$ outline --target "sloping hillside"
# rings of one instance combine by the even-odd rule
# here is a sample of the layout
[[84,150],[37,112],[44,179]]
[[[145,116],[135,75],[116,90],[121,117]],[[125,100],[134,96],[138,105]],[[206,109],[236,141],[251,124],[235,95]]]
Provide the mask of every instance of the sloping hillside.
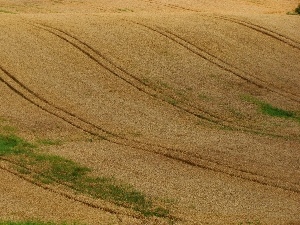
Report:
[[211,1],[152,0],[116,1],[110,2],[101,0],[87,1],[18,1],[0,0],[0,135],[7,135],[13,133],[32,143],[46,140],[60,144],[38,145],[39,151],[60,156],[90,168],[95,176],[115,177],[119,182],[132,185],[162,207],[169,209],[169,214],[162,218],[142,215],[127,205],[119,205],[109,200],[98,200],[70,188],[70,184],[48,185],[15,169],[14,164],[22,165],[11,160],[12,156],[0,155],[1,162],[0,167],[1,185],[0,218],[4,220],[17,220],[36,219],[56,221],[76,221],[89,224],[171,224],[231,224],[300,224],[300,218],[300,45],[299,16],[285,15],[297,6],[298,1],[259,1],[241,0]]

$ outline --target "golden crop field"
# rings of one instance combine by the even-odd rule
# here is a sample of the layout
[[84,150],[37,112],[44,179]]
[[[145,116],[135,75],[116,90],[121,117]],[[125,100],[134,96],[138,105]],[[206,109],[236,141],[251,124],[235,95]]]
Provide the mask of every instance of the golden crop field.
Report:
[[263,225],[300,225],[300,18],[296,10],[299,0],[129,0],[0,0],[0,223],[7,224],[43,224],[89,224],[94,225],[124,224],[157,225],[163,224],[196,225],[206,224],[219,225]]

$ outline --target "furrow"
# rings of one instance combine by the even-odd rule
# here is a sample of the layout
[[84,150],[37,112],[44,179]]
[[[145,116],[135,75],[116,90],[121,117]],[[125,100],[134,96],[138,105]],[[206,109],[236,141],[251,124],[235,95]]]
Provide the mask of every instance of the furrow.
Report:
[[87,51],[82,48],[74,43],[70,41],[66,38],[48,29],[39,26],[35,26],[46,31],[54,35],[68,43],[80,51],[85,55],[95,62],[100,66],[104,68],[117,77],[130,85],[135,87],[136,88],[140,91],[145,93],[148,94],[147,92],[146,92],[141,88],[133,84],[132,82],[125,78],[121,76],[106,65],[101,62],[98,60],[91,54]]
[[166,32],[162,31],[157,28],[154,28],[144,24],[138,22],[130,21],[132,22],[139,25],[144,27],[165,37],[169,39],[183,47],[189,51],[195,54],[205,60],[210,62],[211,63],[228,72],[232,73],[237,76],[246,81],[251,83],[260,88],[262,88],[264,87],[260,85],[255,83],[247,78],[244,77],[232,70],[226,67],[220,63],[214,61],[207,56],[208,55],[202,54],[186,45],[187,42],[182,40],[180,41],[177,40],[176,36],[172,36]]
[[[248,21],[240,20],[236,18],[232,18],[225,16],[208,16],[211,17],[217,18],[233,22],[249,28],[266,35],[271,37],[284,43],[290,46],[299,50],[300,50],[300,42],[293,39],[289,37],[269,29],[259,25],[252,23]],[[201,12],[201,11],[193,9],[187,8],[181,6],[170,4],[163,4],[163,6],[164,6],[175,9],[180,9],[186,11],[197,12]]]
[[[184,157],[183,154],[177,155],[166,152],[155,152],[154,153],[179,162],[185,164],[202,169],[215,172],[224,174],[232,177],[241,179],[246,180],[270,187],[277,188],[297,193],[300,193],[300,186],[297,184],[286,182],[282,182],[279,180],[275,180],[269,177],[262,175],[257,174],[253,172],[244,170],[239,170],[235,168],[228,166],[223,165],[218,162],[216,162],[199,158],[193,158],[189,156]],[[146,151],[153,152],[146,149]]]
[[[83,124],[76,124],[79,122],[85,123],[85,121],[80,118],[76,117],[74,118],[78,120],[77,123],[72,121],[71,119],[66,118],[68,111],[63,111],[67,113],[66,114],[60,115],[59,113],[55,112],[52,111],[54,107],[54,109],[59,109],[59,107],[57,107],[52,104],[51,103],[50,107],[46,107],[38,103],[34,100],[27,96],[16,88],[10,83],[7,80],[3,79],[0,75],[0,81],[1,81],[15,93],[39,108],[59,118],[77,128],[91,135],[99,137],[103,139],[112,143],[142,150],[148,149],[150,147],[154,148],[158,148],[162,150],[175,151],[180,152],[178,153],[183,153],[183,151],[165,147],[157,144],[158,145],[153,145],[148,143],[144,143],[134,140],[130,140],[126,138],[121,137],[110,132],[105,130],[105,133],[108,132],[111,134],[110,138],[108,137],[104,137],[98,133],[94,131],[93,132],[93,128],[100,129],[98,130],[103,131],[104,129],[88,121],[88,125],[90,125],[93,127],[85,128],[81,125]],[[32,91],[23,84],[18,80],[15,78],[13,81],[17,80],[17,84],[22,87],[25,87],[24,90],[31,93]],[[13,76],[1,67],[0,68],[4,74],[10,76],[8,77]],[[127,143],[131,141],[135,144],[135,147]],[[39,95],[33,95],[35,96],[30,96],[33,97],[37,97]],[[52,106],[52,110],[51,111],[51,106]]]
[[[19,90],[16,88],[9,82],[5,79],[3,79],[0,75],[0,81],[1,81],[10,89],[15,93],[32,104],[44,111],[59,118],[73,126],[81,130],[94,136],[96,136],[106,139],[106,138],[102,136],[95,132],[85,128],[79,125],[75,122],[74,123],[74,118],[76,119],[75,117],[71,119],[69,118],[65,118],[68,116],[64,115],[60,115],[63,113],[54,112],[57,110],[50,109],[51,107],[51,105],[47,107],[48,106],[44,106],[45,103],[46,105],[48,101],[44,102],[44,104],[38,103],[37,101],[27,96]],[[9,73],[0,66],[0,70],[9,77],[10,77],[11,74]],[[38,99],[39,98],[35,95],[32,95],[33,97]],[[28,91],[27,88],[23,88],[30,93],[32,92],[30,91]],[[57,107],[53,107],[52,105],[52,108],[56,109],[60,109]],[[40,98],[39,100],[43,103],[43,102]]]
[[[153,91],[153,94],[148,92],[146,93],[155,98],[157,98],[157,94],[159,94],[163,95],[164,93],[160,90],[149,85],[141,79],[138,77],[130,73],[121,67],[117,65],[110,61],[110,60],[97,50],[96,50],[92,47],[84,42],[80,40],[76,37],[75,36],[60,29],[55,28],[48,26],[48,27],[58,31],[72,38],[82,44],[89,49],[106,61],[114,67],[121,71],[125,74],[132,78],[138,82],[142,85],[145,86]],[[191,105],[188,105],[188,106],[201,112],[215,119],[220,119],[219,117],[201,109],[196,108]],[[174,106],[193,115],[201,118],[207,120],[205,117],[193,112],[190,110],[180,106]],[[161,100],[169,104],[171,104],[166,101],[165,101],[161,98],[158,98]],[[48,25],[43,25],[46,26]]]

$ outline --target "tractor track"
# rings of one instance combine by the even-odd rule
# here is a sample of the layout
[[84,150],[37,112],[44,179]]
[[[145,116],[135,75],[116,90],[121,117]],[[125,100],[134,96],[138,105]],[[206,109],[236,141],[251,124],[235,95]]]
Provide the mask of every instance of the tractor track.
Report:
[[[246,27],[251,29],[257,32],[259,32],[270,37],[282,42],[290,46],[299,50],[300,50],[300,41],[294,40],[294,39],[267,28],[260,25],[255,24],[251,22],[231,17],[225,16],[206,15],[202,15],[202,16],[220,19],[226,20]],[[146,0],[140,0],[145,2],[152,3],[162,6],[170,8],[175,9],[186,11],[201,13],[203,13],[204,12],[194,9],[192,9],[177,5],[171,4],[165,4],[156,2],[153,0],[148,1]]]
[[[11,80],[10,82],[0,76],[0,81],[1,81],[9,88],[18,95],[32,104],[36,106],[42,110],[59,118],[73,126],[91,135],[98,136],[104,139],[106,138],[102,136],[79,125],[74,122],[74,119],[78,119],[75,115],[67,112],[68,111],[63,110],[60,108],[55,106],[47,101],[45,101],[32,91],[24,85],[13,76],[6,70],[1,66],[0,65],[0,70],[9,77],[12,81],[16,81],[17,80],[16,84],[23,89],[28,92],[27,95],[13,86]],[[32,94],[31,98],[27,96],[29,92],[30,96]],[[103,131],[102,127],[100,130]],[[38,100],[33,100],[35,98]],[[32,98],[33,95],[34,98]]]
[[[201,15],[204,17],[208,17],[210,18],[223,20],[237,24],[246,27],[255,31],[261,33],[279,41],[296,49],[300,50],[300,42],[293,39],[287,36],[271,30],[262,26],[243,20],[226,16],[205,15]],[[282,89],[277,87],[272,84],[265,81],[255,76],[251,75],[249,75],[256,79],[273,87],[279,90],[281,89],[284,93],[280,93],[273,89],[271,89],[265,86],[263,86],[253,81],[250,82],[258,87],[264,88],[275,93],[282,95],[286,93],[295,97],[289,97],[291,101],[292,100],[298,103],[300,103],[300,96],[286,90],[282,90]],[[194,12],[200,13],[204,13],[201,11],[180,6],[172,4],[161,4],[152,0],[148,1],[142,0],[143,1],[152,3],[170,8],[175,9]],[[186,42],[192,45],[194,45],[187,41]],[[242,77],[238,76],[242,79],[246,77]],[[197,48],[202,51],[200,48],[195,46]],[[212,56],[216,58],[218,57]],[[208,54],[210,53],[205,52]],[[233,73],[236,75],[238,74]]]
[[[110,60],[100,52],[78,38],[71,34],[63,30],[49,26],[50,25],[40,24],[38,26],[34,24],[29,24],[35,26],[48,32],[56,36],[74,47],[80,51],[94,61],[99,65],[110,72],[115,76],[119,78],[135,88],[140,91],[156,99],[164,102],[170,105],[191,115],[222,127],[227,127],[234,130],[241,130],[247,132],[254,132],[269,135],[268,133],[260,130],[256,130],[250,127],[238,124],[234,124],[229,120],[223,117],[222,118],[198,107],[194,106],[189,103],[179,104],[172,104],[165,99],[165,97],[171,97],[164,95],[163,91],[156,89],[158,88],[153,87],[138,77],[130,73],[121,67],[117,65]],[[66,37],[62,36],[63,33]],[[196,46],[193,47],[197,48]],[[102,60],[103,62],[99,61]]]
[[[227,70],[233,70],[230,72],[242,79],[247,81],[256,86],[260,88],[263,88],[284,97],[291,98],[289,99],[297,102],[300,103],[300,97],[286,90],[284,90],[278,87],[271,83],[267,82],[260,78],[254,75],[248,73],[240,69],[235,66],[228,63],[222,59],[210,53],[199,47],[187,40],[174,33],[169,31],[164,31],[184,42],[204,53],[216,60],[231,68]],[[250,80],[250,79],[245,77],[246,73],[248,75],[247,76],[266,84],[267,85],[272,87],[272,89],[266,86],[259,84],[254,81]],[[284,94],[287,94],[291,96],[284,96]],[[239,72],[234,72],[234,70],[238,71]],[[239,73],[245,74],[244,76]],[[280,92],[276,90],[280,90],[282,92]]]
[[[38,27],[39,28],[47,31],[70,44],[74,47],[79,50],[105,69],[106,69],[118,78],[119,78],[126,82],[138,90],[158,100],[165,102],[171,106],[183,111],[191,115],[222,127],[226,127],[235,130],[241,130],[241,131],[253,133],[253,132],[264,135],[274,135],[267,132],[247,126],[235,123],[228,119],[199,108],[199,107],[191,105],[190,103],[177,104],[173,104],[167,101],[164,97],[171,97],[169,96],[165,96],[164,92],[148,84],[140,78],[130,73],[110,60],[100,52],[77,37],[63,30],[48,25],[42,24],[38,24],[43,27]],[[200,49],[196,46],[189,42],[181,38],[181,40],[193,46],[200,51],[205,51]],[[221,59],[217,59],[225,64],[227,63]],[[214,57],[209,53],[206,52],[209,56]],[[56,33],[52,30],[59,32],[60,34]],[[36,24],[30,24],[33,25],[37,28]],[[99,57],[103,62],[97,59]],[[61,36],[63,33],[66,37]],[[251,82],[251,79],[246,81]],[[91,55],[95,53],[95,56]],[[276,136],[284,137],[280,135]],[[225,67],[223,69],[227,70]],[[176,36],[175,34],[172,35]]]
[[191,153],[177,149],[166,147],[159,145],[155,145],[125,138],[115,135],[110,132],[108,136],[103,138],[103,130],[101,127],[98,131],[98,126],[90,122],[86,123],[78,117],[74,116],[70,117],[66,110],[60,112],[59,108],[42,100],[32,91],[28,91],[28,88],[19,81],[17,82],[13,79],[10,78],[12,75],[2,67],[0,67],[3,73],[8,76],[8,80],[0,76],[0,80],[15,93],[35,106],[50,114],[89,134],[103,139],[109,142],[120,145],[130,147],[130,148],[158,155],[185,164],[210,171],[221,173],[237,178],[255,182],[260,184],[300,193],[300,186],[296,184],[286,182],[280,183],[280,181],[249,171],[242,169],[238,169],[228,165],[224,165],[217,161],[206,159],[199,155],[194,153]]
[[[225,71],[226,71],[255,86],[259,88],[264,89],[277,94],[281,96],[289,99],[295,102],[300,103],[300,97],[296,95],[285,90],[283,90],[253,75],[247,73],[230,64],[208,52],[176,34],[165,29],[159,28],[156,26],[154,27],[140,23],[141,22],[131,21],[133,23],[139,25],[159,34],[178,44],[194,54],[211,63]],[[262,83],[264,83],[267,85],[260,84],[252,79],[258,80]],[[274,88],[267,87],[271,86]],[[280,91],[277,90],[282,90]]]
[[293,40],[293,39],[279,33],[271,30],[259,25],[243,20],[238,19],[236,18],[224,16],[214,16],[214,18],[216,18],[232,22],[243,26],[258,32],[268,36],[284,43],[296,49],[300,50],[300,42]]
[[[255,24],[251,22],[232,17],[227,16],[203,15],[203,16],[220,19],[235,23],[248,28],[277,40],[294,48],[300,50],[300,42],[295,40],[294,39],[267,28],[260,25]],[[201,13],[201,11],[187,8],[176,5],[169,4],[163,6],[169,7],[175,9],[179,9],[187,11],[196,12]]]
[[[205,15],[201,15],[204,16],[214,18],[224,19],[230,21],[234,23],[237,23],[241,25],[249,28],[266,35],[278,40],[299,50],[300,50],[300,41],[294,40],[294,39],[267,28],[263,26],[255,24],[251,22],[231,17],[225,16]],[[157,2],[153,0],[139,0],[149,3],[153,3],[162,6],[170,8],[175,9],[186,11],[201,13],[203,13],[203,11],[198,10],[184,7],[182,6],[171,4],[165,4]]]
[[[36,181],[25,175],[23,175],[6,166],[0,164],[0,169],[14,175],[23,180],[41,188],[45,190],[61,196],[63,197],[82,204],[91,208],[92,208],[107,212],[111,214],[128,216],[137,219],[143,219],[143,217],[139,215],[135,214],[128,214],[120,212],[111,208],[101,206],[90,201],[84,200],[77,197],[73,194],[57,190],[49,185],[46,185],[40,182]],[[32,170],[4,157],[0,157],[0,160],[11,165],[21,168],[25,169],[31,173],[37,175],[45,177],[43,175],[39,174]],[[73,187],[64,183],[52,179],[52,182],[53,181],[57,184],[76,191]],[[123,206],[119,206],[118,204],[118,207],[125,207]]]
[[[114,63],[97,50],[92,47],[84,42],[80,40],[76,37],[60,29],[54,28],[48,25],[40,24],[40,26],[33,25],[54,35],[70,44],[77,49],[87,56],[92,60],[118,78],[124,81],[131,86],[144,93],[150,96],[176,108],[192,115],[196,117],[207,121],[211,123],[216,123],[219,118],[204,110],[196,109],[201,111],[202,115],[191,110],[183,106],[179,105],[175,105],[170,103],[162,97],[159,97],[158,94],[162,95],[163,93],[159,90],[152,87],[145,82],[141,79],[133,75]],[[55,32],[60,32],[61,33],[67,36],[67,38],[62,36],[62,35]],[[70,39],[76,40],[77,44],[69,40]],[[102,62],[96,58],[100,58],[103,62]],[[83,49],[86,48],[87,50]]]
[[[239,125],[234,125],[239,127],[237,128],[230,125],[231,122],[225,119],[211,113],[207,111],[191,105],[192,104],[187,103],[183,105],[181,104],[172,104],[165,100],[163,95],[162,97],[157,96],[165,94],[160,90],[151,86],[138,77],[130,73],[124,69],[114,63],[101,53],[89,45],[73,35],[67,32],[57,28],[52,27],[48,25],[42,24],[38,24],[44,27],[38,27],[47,31],[70,44],[94,61],[99,65],[106,69],[114,75],[132,86],[138,90],[154,98],[164,102],[170,105],[191,115],[196,117],[218,125],[223,126],[229,127],[233,129],[237,129],[242,130],[249,132],[254,131],[251,128]],[[70,39],[76,40],[77,44],[71,41],[59,34],[52,31],[54,30],[65,35]],[[97,59],[97,56],[104,61],[104,63]],[[84,46],[88,50],[82,49]],[[83,47],[79,46],[78,43],[82,45]],[[91,55],[94,53],[96,56]],[[164,97],[170,97],[169,95]],[[47,27],[48,29],[42,28]],[[89,49],[91,53],[88,52]],[[264,132],[258,131],[262,133]]]

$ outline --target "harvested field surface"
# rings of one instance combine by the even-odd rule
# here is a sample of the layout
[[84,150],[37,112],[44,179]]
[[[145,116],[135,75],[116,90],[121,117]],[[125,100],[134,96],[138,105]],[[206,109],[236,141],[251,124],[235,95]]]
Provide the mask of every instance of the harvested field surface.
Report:
[[296,0],[169,0],[84,0],[0,0],[0,221],[40,221],[57,223],[100,224],[178,224],[182,225],[219,224],[300,225],[300,17],[293,12],[300,2]]

